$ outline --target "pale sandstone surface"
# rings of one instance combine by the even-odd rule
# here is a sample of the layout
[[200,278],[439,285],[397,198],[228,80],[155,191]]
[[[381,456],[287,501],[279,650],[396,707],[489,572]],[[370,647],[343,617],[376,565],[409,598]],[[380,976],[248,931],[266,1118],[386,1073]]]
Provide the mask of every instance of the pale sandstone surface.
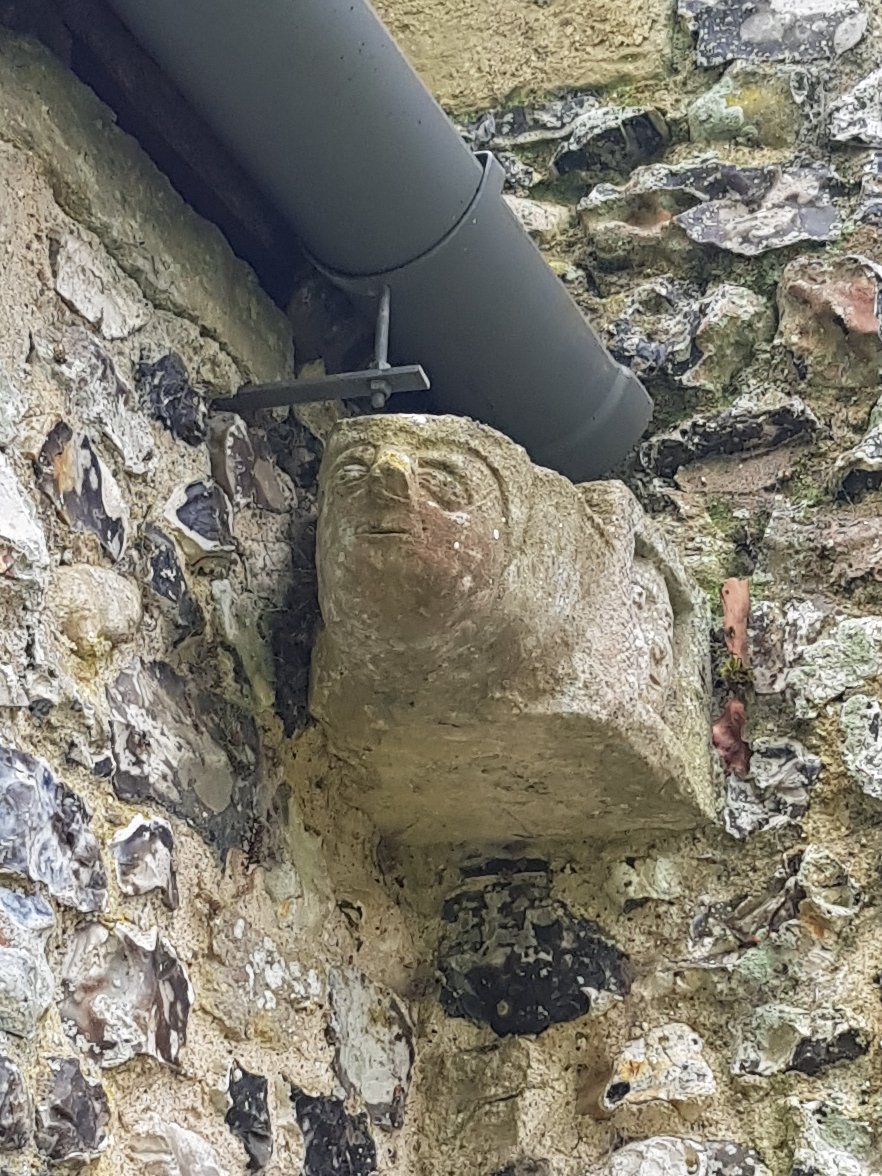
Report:
[[515,0],[383,0],[376,7],[424,80],[445,107],[460,112],[497,104],[512,95],[570,87],[601,87],[617,84],[630,84],[665,75],[670,66],[670,32],[673,6],[665,0],[649,0],[631,9],[602,0],[575,0],[566,4]]
[[533,466],[523,449],[496,432],[461,418],[393,415],[341,422],[329,439],[320,478],[317,561],[323,625],[313,664],[312,711],[326,726],[333,751],[358,766],[352,794],[383,831],[416,841],[498,843],[527,830],[537,837],[565,835],[576,825],[585,837],[607,836],[626,824],[666,829],[712,817],[715,809],[708,743],[708,651],[705,609],[675,556],[626,488],[615,481],[575,486],[552,471]]

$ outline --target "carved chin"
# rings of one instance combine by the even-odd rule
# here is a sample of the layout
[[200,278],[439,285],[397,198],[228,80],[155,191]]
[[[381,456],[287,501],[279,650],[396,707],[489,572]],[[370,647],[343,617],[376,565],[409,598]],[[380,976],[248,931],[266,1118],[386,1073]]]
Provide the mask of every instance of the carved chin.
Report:
[[344,574],[324,582],[329,610],[337,621],[388,636],[392,641],[425,634],[443,636],[450,626],[482,614],[487,603],[495,597],[496,569],[480,560],[443,557],[406,533],[375,532],[362,535],[354,546]]

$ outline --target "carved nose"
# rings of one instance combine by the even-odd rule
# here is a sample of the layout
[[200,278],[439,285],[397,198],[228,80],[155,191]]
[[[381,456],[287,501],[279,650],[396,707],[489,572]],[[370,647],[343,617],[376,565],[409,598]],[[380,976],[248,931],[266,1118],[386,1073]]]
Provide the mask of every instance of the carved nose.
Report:
[[393,450],[382,450],[377,454],[371,469],[371,475],[376,489],[386,497],[407,502],[412,496],[414,481],[413,464],[405,455]]

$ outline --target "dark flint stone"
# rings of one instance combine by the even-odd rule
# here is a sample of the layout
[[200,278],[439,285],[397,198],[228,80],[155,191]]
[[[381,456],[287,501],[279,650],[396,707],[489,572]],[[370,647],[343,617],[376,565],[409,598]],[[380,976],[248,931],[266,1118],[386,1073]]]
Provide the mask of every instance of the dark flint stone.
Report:
[[57,900],[82,912],[101,911],[107,896],[107,878],[101,859],[99,844],[89,825],[91,817],[82,800],[57,779],[43,761],[24,753],[0,746],[0,869],[43,883]]
[[245,710],[218,695],[203,691],[162,662],[144,664],[135,660],[106,691],[111,713],[111,738],[116,767],[112,783],[121,799],[139,802],[147,799],[157,802],[174,815],[185,819],[223,858],[231,847],[247,848],[252,832],[259,759],[259,739],[254,719]]
[[268,1082],[266,1078],[250,1073],[237,1064],[231,1070],[228,1094],[232,1104],[227,1112],[225,1121],[233,1134],[240,1139],[249,1158],[248,1169],[253,1172],[259,1172],[269,1164],[273,1153],[273,1139],[267,1099]]
[[737,402],[714,416],[697,415],[669,432],[655,436],[640,447],[640,460],[645,470],[659,477],[671,479],[682,466],[714,456],[769,451],[798,438],[807,439],[813,436],[819,428],[818,420],[801,399],[794,397],[770,407]]
[[184,529],[200,537],[209,543],[224,548],[231,548],[233,543],[230,521],[230,506],[228,498],[220,486],[210,482],[197,481],[187,485],[184,492],[186,500],[176,509],[176,517]]
[[51,1162],[57,1163],[77,1159],[89,1159],[99,1154],[108,1143],[109,1104],[104,1090],[100,1083],[87,1082],[76,1059],[66,1058],[49,1061],[53,1076],[50,1089],[45,1099],[38,1102],[36,1118],[37,1126],[36,1139],[37,1149]]
[[166,608],[182,637],[202,632],[204,628],[204,617],[201,609],[188,587],[175,544],[172,539],[154,525],[148,524],[145,529],[141,547],[147,562],[147,583]]
[[677,11],[691,22],[697,35],[696,60],[699,66],[713,66],[737,59],[753,62],[770,61],[796,62],[833,59],[859,41],[866,26],[866,18],[856,0],[831,0],[825,10],[818,9],[802,14],[797,9],[778,6],[771,0],[679,0]]
[[500,1036],[541,1033],[551,1025],[580,1018],[591,1010],[591,989],[622,997],[630,991],[629,961],[595,922],[575,916],[564,903],[551,897],[549,875],[500,877],[481,888],[461,891],[444,902],[443,917],[451,928],[440,949],[439,968],[442,977],[441,1006],[448,1015],[488,1025]]
[[0,1056],[0,1152],[15,1152],[25,1147],[31,1138],[32,1130],[32,1107],[19,1069],[7,1056]]
[[292,530],[292,575],[282,608],[271,615],[271,647],[276,685],[275,711],[283,723],[286,737],[308,726],[309,720],[308,699],[311,653],[320,624],[315,556],[315,517],[306,517],[295,521]]
[[800,1042],[797,1046],[788,1069],[813,1077],[829,1067],[844,1061],[852,1061],[866,1054],[870,1044],[859,1030],[849,1028],[828,1041],[807,1039]]
[[708,1163],[708,1176],[756,1176],[760,1172],[766,1173],[766,1169],[761,1158],[756,1151],[741,1144],[728,1141],[709,1141],[705,1146]]
[[124,518],[111,512],[116,508],[105,503],[105,479],[108,475],[87,435],[75,432],[62,420],[50,432],[35,462],[38,487],[53,503],[60,514],[74,531],[94,533],[105,552],[117,561],[121,557],[126,543],[126,528]]
[[630,109],[602,108],[596,112],[586,115],[575,124],[568,140],[560,145],[552,157],[552,166],[559,177],[575,172],[599,172],[612,171],[627,173],[637,166],[651,161],[664,153],[669,141],[669,131],[661,114],[657,110],[636,108]]
[[174,436],[192,446],[200,444],[206,437],[206,406],[203,398],[190,383],[186,368],[180,356],[175,353],[169,353],[153,363],[141,362],[137,374],[138,390],[152,416],[163,424]]
[[377,1171],[376,1147],[370,1133],[368,1118],[364,1113],[353,1116],[348,1114],[342,1101],[330,1098],[311,1096],[292,1085],[291,1097],[298,1123],[304,1137],[305,1152],[302,1176],[374,1176]]

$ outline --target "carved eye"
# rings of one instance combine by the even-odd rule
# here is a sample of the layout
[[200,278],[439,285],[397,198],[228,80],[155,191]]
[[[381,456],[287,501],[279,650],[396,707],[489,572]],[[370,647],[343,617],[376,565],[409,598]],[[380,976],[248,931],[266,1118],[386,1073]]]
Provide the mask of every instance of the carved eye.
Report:
[[344,483],[350,483],[355,482],[367,476],[369,469],[368,465],[362,461],[349,461],[340,466],[337,472],[337,476],[338,480]]
[[454,512],[470,504],[470,495],[466,483],[458,474],[446,467],[435,465],[421,465],[419,475],[420,486],[426,496],[445,511]]
[[339,483],[351,485],[360,481],[368,475],[374,458],[374,449],[370,446],[358,446],[350,449],[342,455],[335,466],[334,477]]

